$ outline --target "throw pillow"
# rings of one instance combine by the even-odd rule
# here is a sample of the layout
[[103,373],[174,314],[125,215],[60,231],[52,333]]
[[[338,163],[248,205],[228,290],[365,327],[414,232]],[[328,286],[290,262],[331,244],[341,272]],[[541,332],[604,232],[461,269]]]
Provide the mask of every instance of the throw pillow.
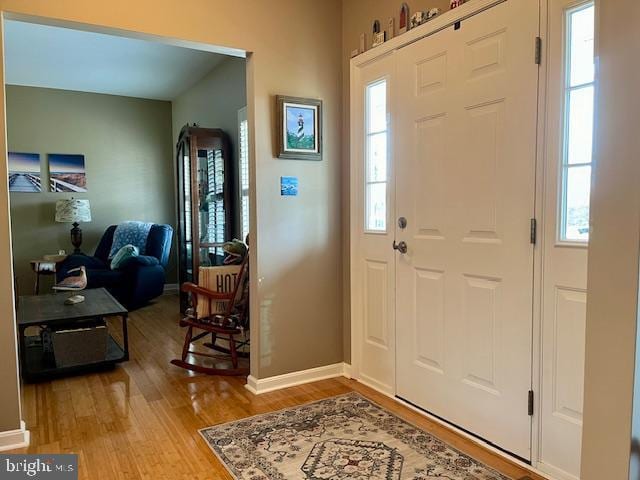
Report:
[[139,255],[139,251],[138,248],[132,245],[128,244],[119,249],[112,259],[111,262],[111,269],[115,270],[125,263],[125,261],[132,257],[135,257]]

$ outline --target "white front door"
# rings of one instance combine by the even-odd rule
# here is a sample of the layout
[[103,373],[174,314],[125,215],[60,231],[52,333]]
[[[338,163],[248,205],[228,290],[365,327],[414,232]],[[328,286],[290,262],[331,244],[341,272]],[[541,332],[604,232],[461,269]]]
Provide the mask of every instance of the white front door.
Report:
[[528,394],[531,387],[532,341],[533,246],[530,240],[530,221],[534,217],[538,68],[534,60],[535,40],[539,33],[539,4],[533,0],[505,2],[428,38],[397,51],[397,124],[395,130],[396,214],[406,219],[406,228],[396,227],[395,240],[407,242],[407,254],[396,253],[396,382],[398,396],[523,458],[530,459],[531,419],[528,413]]

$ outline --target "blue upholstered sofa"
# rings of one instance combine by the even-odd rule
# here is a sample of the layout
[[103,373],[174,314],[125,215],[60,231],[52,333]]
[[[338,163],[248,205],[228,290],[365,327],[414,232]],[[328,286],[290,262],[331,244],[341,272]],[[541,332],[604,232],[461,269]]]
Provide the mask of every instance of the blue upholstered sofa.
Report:
[[151,227],[147,239],[145,255],[129,258],[119,270],[111,270],[109,256],[116,226],[109,226],[99,243],[93,257],[78,253],[71,255],[58,265],[56,277],[58,282],[66,277],[69,270],[81,266],[86,266],[88,282],[87,288],[97,288],[104,287],[121,303],[129,310],[140,308],[163,293],[165,282],[165,271],[169,258],[173,233],[172,227],[168,225],[155,225]]

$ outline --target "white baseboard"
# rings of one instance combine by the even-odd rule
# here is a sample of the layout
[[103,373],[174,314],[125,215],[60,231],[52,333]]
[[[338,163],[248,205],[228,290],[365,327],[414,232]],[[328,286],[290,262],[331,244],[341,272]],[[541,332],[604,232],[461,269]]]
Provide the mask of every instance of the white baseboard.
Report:
[[26,428],[24,421],[21,421],[21,428],[19,429],[2,432],[0,432],[0,451],[12,450],[27,447],[29,446],[30,438],[30,432]]
[[308,383],[326,379],[344,376],[350,378],[351,365],[343,363],[334,364],[286,374],[261,379],[257,379],[250,375],[247,380],[246,389],[256,395]]
[[165,284],[163,294],[165,295],[178,293],[179,289],[179,285],[177,283],[174,283],[170,284]]

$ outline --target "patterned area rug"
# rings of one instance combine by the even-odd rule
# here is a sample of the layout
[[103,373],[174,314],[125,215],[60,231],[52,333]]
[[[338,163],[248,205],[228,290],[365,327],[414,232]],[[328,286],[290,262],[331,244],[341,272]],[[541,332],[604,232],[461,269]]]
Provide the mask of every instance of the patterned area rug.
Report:
[[323,480],[436,480],[508,480],[504,476],[462,453],[428,433],[408,423],[356,393],[351,393],[309,404],[203,429],[200,433],[220,460],[237,480],[285,480],[300,479]]

